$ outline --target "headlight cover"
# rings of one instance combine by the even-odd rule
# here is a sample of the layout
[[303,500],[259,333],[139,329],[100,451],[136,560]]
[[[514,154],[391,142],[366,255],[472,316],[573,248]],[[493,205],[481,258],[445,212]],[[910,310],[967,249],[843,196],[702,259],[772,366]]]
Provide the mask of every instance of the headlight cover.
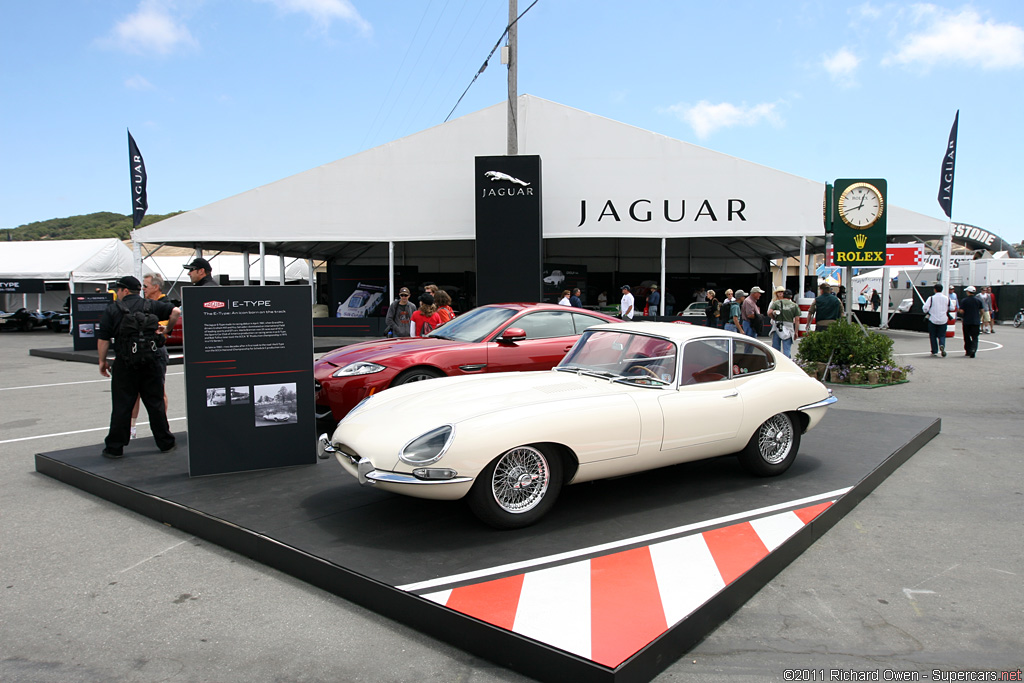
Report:
[[452,425],[443,425],[424,434],[411,441],[403,447],[399,454],[400,460],[411,465],[426,465],[438,461],[444,454],[450,445],[453,437],[454,430]]
[[384,366],[374,363],[363,361],[358,361],[349,364],[344,367],[337,370],[332,373],[332,377],[345,377],[372,374],[380,372],[386,369]]

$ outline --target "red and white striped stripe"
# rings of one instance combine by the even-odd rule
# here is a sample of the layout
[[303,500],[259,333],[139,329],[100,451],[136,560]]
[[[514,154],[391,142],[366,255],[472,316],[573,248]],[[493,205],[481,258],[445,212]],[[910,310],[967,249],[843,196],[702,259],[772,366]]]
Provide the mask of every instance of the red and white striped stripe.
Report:
[[759,562],[833,503],[834,499],[822,503],[604,555],[423,595],[432,601],[481,620],[613,668],[653,641]]

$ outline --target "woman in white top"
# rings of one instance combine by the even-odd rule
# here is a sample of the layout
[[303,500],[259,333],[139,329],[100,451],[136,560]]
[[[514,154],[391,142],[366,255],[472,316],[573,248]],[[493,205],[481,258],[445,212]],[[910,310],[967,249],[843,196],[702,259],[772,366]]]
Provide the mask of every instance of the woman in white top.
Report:
[[571,291],[569,290],[564,290],[562,294],[562,298],[558,302],[559,306],[560,305],[571,307],[571,303],[570,299]]

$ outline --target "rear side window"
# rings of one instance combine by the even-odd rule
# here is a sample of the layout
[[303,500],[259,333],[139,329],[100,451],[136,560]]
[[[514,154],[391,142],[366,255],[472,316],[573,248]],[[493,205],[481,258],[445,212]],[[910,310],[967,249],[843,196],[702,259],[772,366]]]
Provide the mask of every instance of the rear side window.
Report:
[[733,352],[733,375],[743,375],[771,370],[774,366],[774,359],[768,351],[759,345],[742,341],[735,341]]
[[576,334],[581,334],[588,328],[593,326],[607,323],[608,321],[592,316],[584,314],[574,313],[572,315]]

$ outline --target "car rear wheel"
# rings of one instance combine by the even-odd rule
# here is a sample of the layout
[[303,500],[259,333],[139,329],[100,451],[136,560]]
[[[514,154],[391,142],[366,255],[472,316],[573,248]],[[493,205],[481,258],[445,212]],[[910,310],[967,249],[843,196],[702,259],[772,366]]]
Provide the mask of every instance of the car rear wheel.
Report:
[[507,451],[487,465],[478,477],[467,498],[469,506],[476,516],[490,526],[501,529],[521,528],[536,523],[554,504],[562,485],[562,460],[548,448],[535,444],[515,447]]
[[792,464],[799,448],[801,434],[800,429],[793,416],[787,413],[781,413],[773,416],[760,425],[753,435],[745,448],[739,455],[741,465],[752,475],[765,477],[779,475],[786,471]]
[[392,386],[399,386],[404,384],[438,378],[445,376],[442,372],[429,368],[413,368],[400,374],[393,383]]

